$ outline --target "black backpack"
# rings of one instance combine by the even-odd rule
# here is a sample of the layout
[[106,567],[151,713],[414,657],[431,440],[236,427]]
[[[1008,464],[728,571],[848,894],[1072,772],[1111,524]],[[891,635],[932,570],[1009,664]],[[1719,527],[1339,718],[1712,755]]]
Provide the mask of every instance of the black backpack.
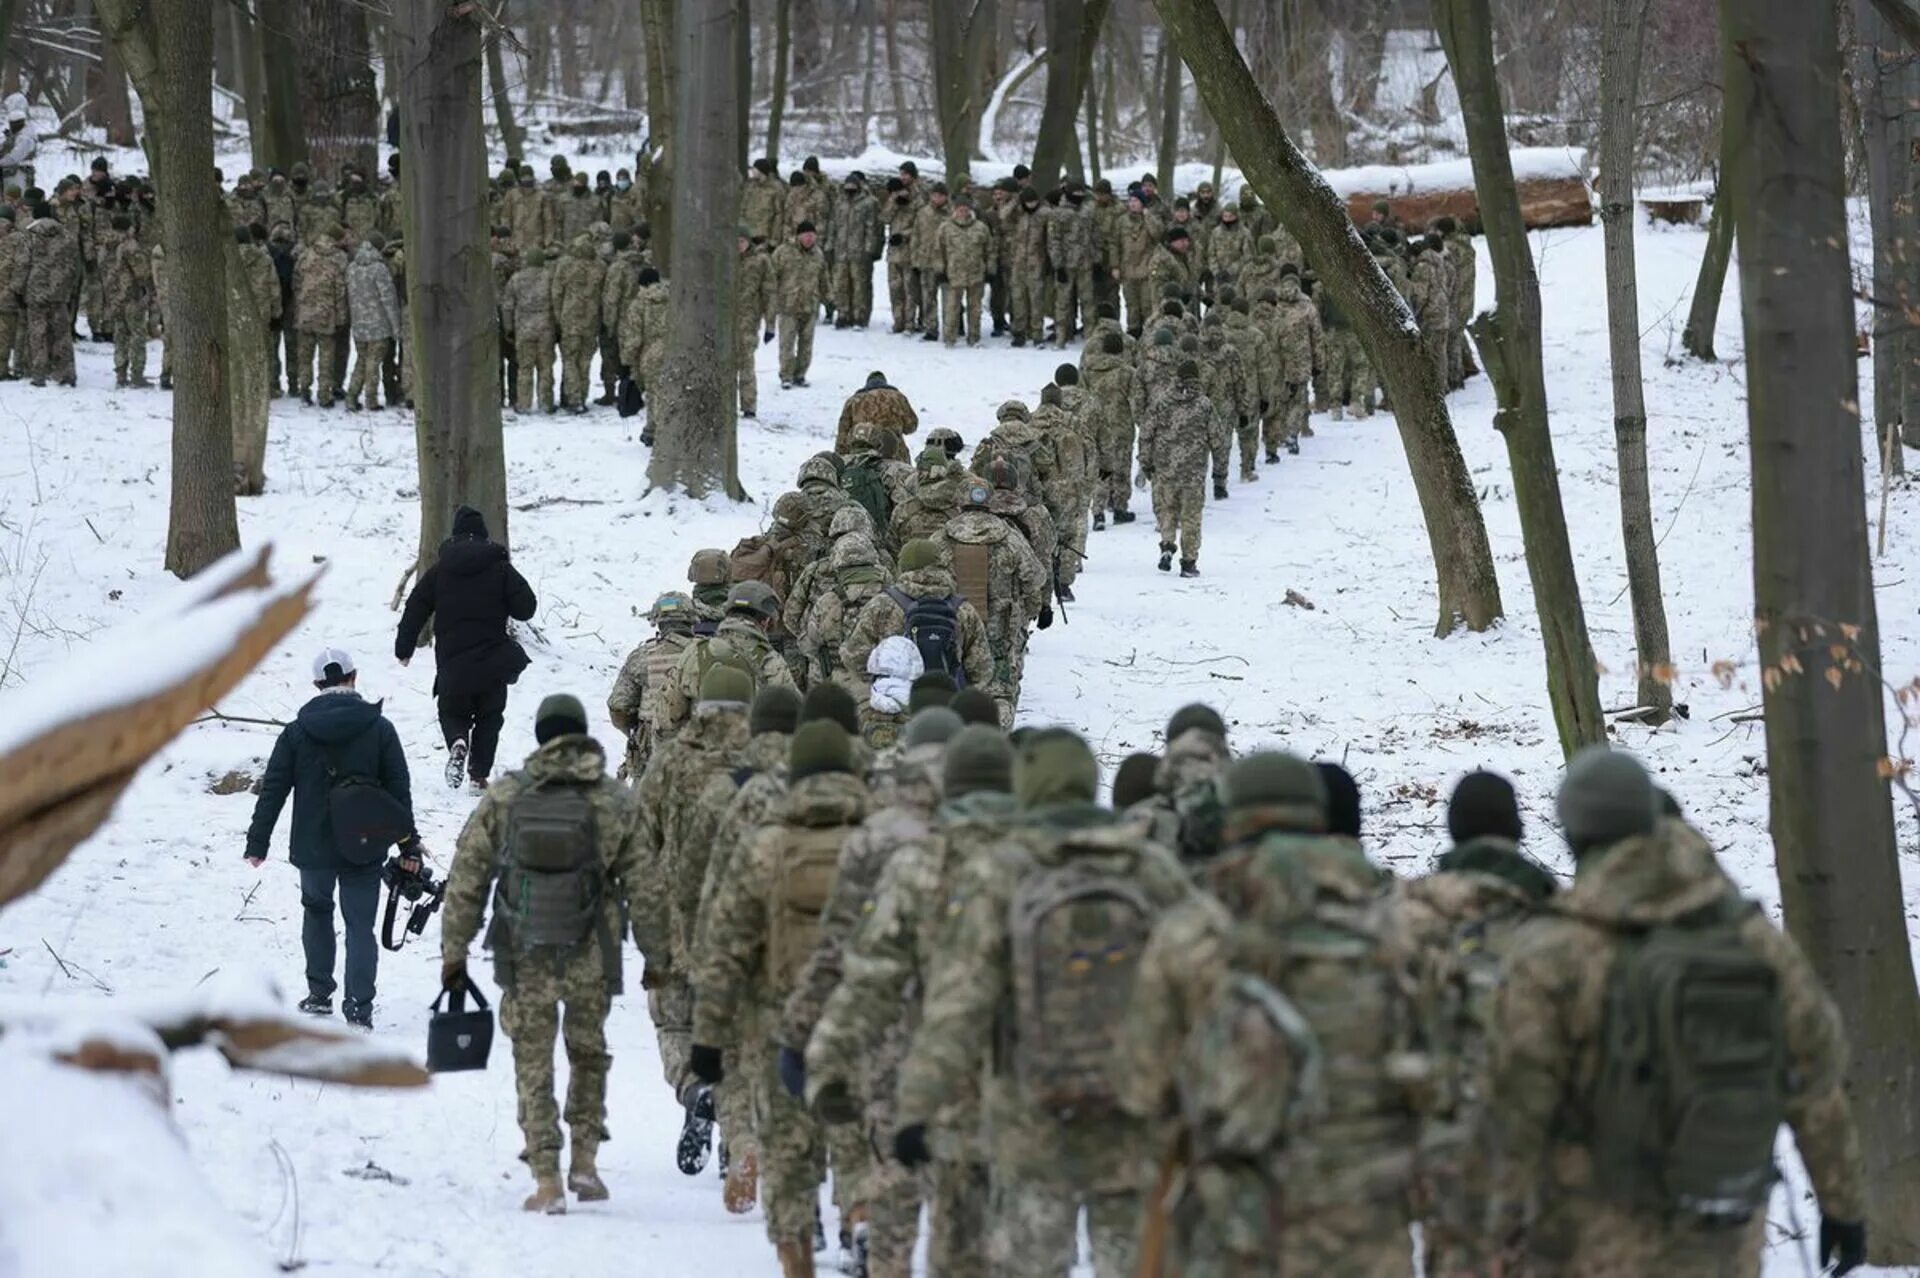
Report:
[[903,633],[919,651],[926,671],[946,673],[959,689],[968,685],[961,657],[958,636],[958,609],[963,601],[957,595],[938,598],[914,598],[898,587],[888,587],[887,594],[901,609],[904,616]]
[[[336,851],[347,864],[358,867],[376,865],[384,859],[390,847],[413,832],[411,814],[405,805],[387,791],[377,777],[347,770],[335,749],[309,736],[308,740],[320,751],[328,783],[327,810]],[[368,731],[378,731],[377,721]]]

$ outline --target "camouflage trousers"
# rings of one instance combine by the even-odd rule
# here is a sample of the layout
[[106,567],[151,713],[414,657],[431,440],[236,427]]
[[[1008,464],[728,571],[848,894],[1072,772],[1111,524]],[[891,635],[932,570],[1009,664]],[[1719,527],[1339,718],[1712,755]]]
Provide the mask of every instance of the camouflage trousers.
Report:
[[536,1175],[557,1175],[562,1144],[555,1095],[554,1050],[556,1035],[564,1042],[570,1072],[564,1113],[576,1153],[595,1150],[608,1136],[605,1126],[607,1081],[612,1059],[606,1048],[605,1025],[612,1001],[599,946],[588,943],[568,958],[537,954],[518,960],[512,985],[502,995],[499,1011],[500,1028],[512,1042],[518,1117],[524,1140],[523,1158]]
[[1225,483],[1230,475],[1232,452],[1238,425],[1237,414],[1230,408],[1216,409],[1213,428],[1209,441],[1209,451],[1211,459],[1211,476],[1216,483]]
[[735,341],[737,389],[739,411],[744,414],[757,414],[757,372],[755,366],[755,353],[760,343],[760,317],[753,316],[736,324]]
[[1243,481],[1253,479],[1256,474],[1256,468],[1260,452],[1261,418],[1257,415],[1237,422],[1234,433],[1237,437],[1240,462],[1239,475]]
[[1336,1203],[1301,1211],[1294,1219],[1278,1226],[1265,1222],[1216,1221],[1202,1215],[1182,1216],[1172,1233],[1168,1271],[1186,1278],[1296,1278],[1411,1278],[1414,1272],[1412,1248],[1404,1213],[1365,1203]]
[[1127,331],[1137,336],[1142,332],[1153,308],[1149,306],[1148,290],[1149,278],[1144,274],[1137,278],[1122,277],[1120,285],[1124,308],[1124,323]]
[[1281,389],[1279,402],[1273,405],[1265,421],[1265,448],[1270,455],[1281,451],[1291,442],[1299,440],[1307,425],[1310,388],[1306,382],[1284,384]]
[[354,338],[354,362],[345,392],[346,402],[350,405],[360,404],[363,391],[367,408],[379,408],[383,365],[391,353],[393,342],[391,338],[367,340]]
[[1132,492],[1133,457],[1136,429],[1129,410],[1123,407],[1114,413],[1103,418],[1099,426],[1100,470],[1106,475],[1104,496],[1107,505],[1115,512],[1128,511]]
[[693,1081],[690,1066],[693,996],[691,985],[685,978],[675,975],[664,984],[647,991],[648,1012],[656,1031],[663,1076],[676,1097],[684,1097],[686,1086]]
[[987,1278],[989,1271],[991,1196],[988,1167],[983,1161],[941,1161],[935,1163],[932,1173],[928,1273],[943,1278]]
[[1095,319],[1095,301],[1093,289],[1093,273],[1090,266],[1066,272],[1067,278],[1063,283],[1056,274],[1054,285],[1054,307],[1055,333],[1058,346],[1064,348],[1069,344],[1075,331],[1076,317],[1084,328],[1091,329]]
[[17,310],[0,310],[0,378],[13,376],[18,371],[24,371],[24,358],[16,360],[15,351],[21,332],[20,315]]
[[1448,351],[1449,374],[1451,385],[1462,385],[1470,371],[1478,371],[1473,357],[1466,326],[1472,319],[1470,304],[1465,314],[1456,313],[1449,332]]
[[113,332],[118,310],[109,303],[104,285],[104,273],[90,265],[85,271],[83,283],[84,307],[89,323],[89,333],[96,341],[104,333]]
[[916,269],[919,323],[917,332],[939,335],[941,319],[942,286],[939,280],[940,271],[932,268]]
[[954,346],[959,335],[964,317],[966,342],[970,346],[978,346],[981,340],[980,323],[984,282],[967,284],[947,284],[942,299],[944,331],[943,339],[946,346]]
[[610,398],[615,394],[619,374],[622,366],[618,348],[617,333],[609,326],[601,329],[598,340],[600,359],[600,380],[604,397]]
[[64,299],[41,305],[29,304],[25,313],[27,328],[27,371],[34,379],[49,379],[71,382],[75,377],[72,331],[72,311],[70,305]]
[[1095,495],[1090,491],[1077,491],[1069,496],[1057,521],[1059,548],[1057,554],[1057,578],[1060,585],[1070,588],[1076,580],[1086,559],[1089,507]]
[[1523,1271],[1527,1278],[1628,1278],[1641,1275],[1658,1275],[1662,1278],[1755,1278],[1760,1274],[1766,1223],[1764,1212],[1757,1213],[1743,1225],[1725,1226],[1664,1220],[1594,1202],[1568,1200],[1547,1209],[1532,1227]]
[[147,361],[147,303],[144,299],[137,303],[124,304],[113,314],[101,317],[101,327],[111,327],[113,334],[114,357],[113,361],[116,380],[127,379],[144,383]]
[[758,1034],[751,1032],[742,1036],[739,1045],[726,1053],[723,1066],[726,1075],[715,1093],[716,1113],[722,1142],[727,1146],[730,1158],[736,1161],[750,1154],[757,1158],[760,1149],[756,1125],[756,1116],[761,1102],[757,1094],[767,1065]]
[[1371,414],[1374,377],[1364,349],[1356,333],[1350,329],[1329,329],[1327,335],[1328,398],[1333,405],[1351,408],[1357,415],[1366,416]]
[[1013,336],[1035,342],[1043,337],[1045,314],[1042,281],[1038,270],[1016,268],[1009,271],[1010,294],[1009,317]]
[[539,407],[551,412],[555,407],[554,368],[554,333],[550,327],[531,328],[523,327],[515,335],[515,377],[513,405],[516,412],[531,412]]
[[849,324],[864,326],[870,321],[873,296],[873,262],[862,255],[852,256],[842,254],[833,264],[831,292],[838,319]]
[[918,275],[903,262],[890,257],[887,266],[888,287],[892,313],[892,332],[899,333],[918,330]]
[[[995,1278],[1058,1278],[1073,1271],[1077,1248],[1077,1222],[1083,1206],[1087,1214],[1094,1278],[1134,1278],[1137,1272],[1141,1196],[1135,1192],[1083,1194],[1063,1187],[997,1179],[992,1182],[989,1248]],[[1301,1274],[1326,1272],[1301,1269]]]
[[811,1241],[826,1146],[819,1127],[803,1103],[787,1092],[775,1073],[774,1053],[764,1051],[755,1073],[755,1127],[759,1143],[760,1193],[769,1239],[777,1246],[786,1242]]
[[320,405],[331,406],[339,386],[334,374],[336,337],[331,331],[314,332],[302,329],[298,331],[293,390],[303,394],[311,394]]
[[1445,327],[1428,330],[1423,330],[1421,334],[1421,346],[1444,388],[1448,383],[1449,359],[1448,351],[1449,335]]
[[778,320],[779,376],[783,384],[804,380],[811,366],[817,312],[811,309],[803,312],[782,312]]
[[561,373],[560,388],[561,402],[569,408],[585,405],[591,385],[591,363],[598,345],[595,335],[590,333],[562,336],[559,341]]
[[1173,550],[1177,544],[1181,561],[1197,561],[1201,544],[1206,489],[1203,475],[1188,476],[1156,476],[1152,483],[1152,499],[1161,550]]

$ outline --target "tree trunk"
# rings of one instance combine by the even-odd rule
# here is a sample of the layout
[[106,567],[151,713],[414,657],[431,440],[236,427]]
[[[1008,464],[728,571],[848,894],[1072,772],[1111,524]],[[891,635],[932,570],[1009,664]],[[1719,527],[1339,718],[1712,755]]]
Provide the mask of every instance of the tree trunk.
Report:
[[821,36],[823,21],[816,0],[790,0],[793,10],[790,20],[793,35],[791,45],[791,66],[788,73],[794,105],[803,108],[819,107],[825,99],[826,91]]
[[1642,721],[1658,724],[1670,717],[1672,702],[1669,643],[1651,504],[1646,441],[1647,419],[1641,363],[1637,278],[1634,237],[1638,221],[1634,187],[1638,94],[1644,31],[1649,0],[1606,0],[1601,61],[1600,175],[1616,449],[1622,524],[1636,645],[1637,705],[1650,711]]
[[[125,71],[110,44],[102,44],[96,99],[98,120],[105,132],[105,140],[110,146],[133,147],[137,142],[132,115],[129,87]],[[249,112],[250,132],[252,123],[251,106]]]
[[[683,488],[696,498],[718,490],[739,501],[745,497],[738,478],[734,319],[735,240],[730,233],[678,236],[671,257],[674,303],[662,384],[650,388],[649,413],[655,440],[648,471],[651,486]],[[737,162],[737,96],[747,91],[737,79],[734,24],[742,21],[741,0],[680,0],[676,65],[683,69],[675,115],[684,125],[676,166],[675,219],[682,227],[725,228],[737,223],[741,177]]]
[[265,84],[266,148],[262,158],[267,166],[289,170],[294,163],[308,161],[309,152],[301,94],[303,77],[299,35],[301,10],[297,0],[255,0]]
[[482,97],[483,45],[481,29],[459,8],[439,0],[396,0],[393,14],[400,102],[403,207],[407,215],[409,340],[412,344],[420,490],[420,564],[425,566],[449,532],[454,511],[463,504],[481,511],[495,540],[508,544],[508,515],[500,402],[500,359],[497,307],[489,248],[487,155]]
[[[485,41],[485,64],[496,122],[507,158],[517,162],[526,160],[524,131],[517,122],[505,66],[501,38],[491,34]],[[498,18],[504,24],[507,20],[507,0],[500,0]]]
[[1715,362],[1714,336],[1725,282],[1735,242],[1737,185],[1734,176],[1738,158],[1733,149],[1731,133],[1723,108],[1718,182],[1707,243],[1699,270],[1682,339],[1683,349],[1699,360]]
[[1920,98],[1920,59],[1900,44],[1871,0],[1856,0],[1857,43],[1855,85],[1861,120],[1873,242],[1873,270],[1870,306],[1874,380],[1873,413],[1881,443],[1877,456],[1889,460],[1892,473],[1904,472],[1904,454],[1898,444],[1906,418],[1903,390],[1916,352],[1910,317],[1920,303],[1920,242],[1911,237],[1915,224],[1907,179],[1912,167],[1907,146],[1914,132],[1907,126],[1905,104]]
[[1084,99],[1092,55],[1112,0],[1046,0],[1046,90],[1038,134],[1036,139],[1030,184],[1042,192],[1054,186],[1064,161],[1075,142],[1076,118]]
[[904,148],[908,146],[914,135],[910,125],[900,47],[898,16],[899,0],[883,0],[886,47],[887,78],[894,116],[894,145]]
[[1163,29],[1159,63],[1159,118],[1160,124],[1157,151],[1156,175],[1160,189],[1170,192],[1175,191],[1174,170],[1179,154],[1182,63],[1167,32]]
[[[651,236],[651,252],[656,262],[670,262],[674,206],[673,183],[677,163],[673,150],[676,97],[676,0],[641,0],[641,14],[646,36],[649,135],[646,148],[645,199]],[[737,226],[737,213],[730,215]]]
[[1250,71],[1212,0],[1155,0],[1159,15],[1254,190],[1301,244],[1307,260],[1353,324],[1396,406],[1396,422],[1418,495],[1434,559],[1439,604],[1436,634],[1444,636],[1462,624],[1475,631],[1488,629],[1502,614],[1497,577],[1474,487],[1446,411],[1443,379],[1423,352],[1403,302],[1359,238],[1345,208],[1294,144]]
[[752,96],[750,87],[753,81],[753,54],[751,28],[751,0],[741,0],[740,19],[735,25],[735,73],[738,90],[735,94],[737,122],[736,133],[736,169],[744,175],[750,165],[750,129]]
[[227,6],[232,30],[232,40],[241,73],[241,89],[248,126],[251,158],[254,166],[264,172],[268,166],[264,158],[269,146],[266,104],[267,88],[259,35],[247,9],[237,4]]
[[367,12],[359,0],[303,0],[304,16],[301,58],[304,118],[309,156],[316,178],[326,177],[338,187],[343,166],[351,162],[367,175],[377,171],[379,130],[379,102],[371,64]]
[[265,361],[257,357],[247,358],[241,353],[265,350],[270,319],[259,311],[246,277],[237,244],[229,237],[224,244],[225,267],[227,376],[225,382],[232,436],[234,485],[238,496],[256,496],[264,492],[270,392]]
[[769,106],[766,155],[774,159],[777,169],[780,153],[780,137],[788,93],[789,77],[792,54],[790,16],[791,0],[774,0],[774,44],[772,68],[772,83]]
[[1890,806],[1880,646],[1867,536],[1838,96],[1839,62],[1832,9],[1800,0],[1721,0],[1727,127],[1741,155],[1736,191],[1751,450],[1756,626],[1763,677],[1771,824],[1787,924],[1839,1004],[1850,1039],[1847,1085],[1865,1156],[1872,1263],[1910,1266],[1920,1252],[1920,1019]]
[[931,0],[931,38],[936,112],[940,130],[947,186],[956,191],[970,179],[970,164],[976,148],[986,96],[983,79],[995,32],[997,0]]
[[[228,395],[226,264],[232,240],[213,175],[212,98],[212,10],[200,0],[98,0],[102,24],[142,97],[169,284],[167,324],[174,370],[171,497],[165,567],[185,579],[239,548],[233,446]],[[244,355],[258,363],[258,345]]]
[[1496,281],[1496,309],[1476,320],[1472,328],[1498,399],[1495,424],[1506,439],[1525,551],[1545,652],[1549,698],[1563,752],[1569,756],[1583,746],[1603,741],[1607,733],[1598,698],[1596,664],[1586,625],[1559,486],[1548,416],[1538,281],[1515,182],[1495,65],[1487,0],[1434,0],[1434,16],[1458,91],[1469,144],[1477,200]]
[[1086,149],[1087,179],[1089,183],[1097,183],[1102,176],[1100,113],[1100,100],[1099,87],[1093,67],[1090,62],[1085,80],[1083,111],[1086,129]]

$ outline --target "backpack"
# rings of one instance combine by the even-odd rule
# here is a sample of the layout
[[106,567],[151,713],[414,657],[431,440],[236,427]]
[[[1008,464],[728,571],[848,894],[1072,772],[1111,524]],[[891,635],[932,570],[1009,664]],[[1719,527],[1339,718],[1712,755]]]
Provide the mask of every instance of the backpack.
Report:
[[695,661],[694,699],[707,674],[715,664],[725,664],[744,673],[751,680],[756,697],[763,683],[760,667],[740,651],[730,638],[716,634],[697,641]]
[[843,825],[812,826],[788,824],[781,826],[784,839],[771,900],[766,967],[769,988],[783,997],[797,985],[802,971],[819,940],[821,917],[835,884],[841,848],[851,829]]
[[764,537],[755,535],[741,539],[728,557],[728,569],[730,580],[735,584],[750,580],[771,584],[773,575],[773,553],[771,543]]
[[1183,1043],[1177,1072],[1180,1112],[1198,1162],[1226,1159],[1255,1160],[1298,1139],[1324,1109],[1324,1059],[1318,1038],[1299,1009],[1267,980],[1243,971],[1228,971]]
[[1154,909],[1136,882],[1083,862],[1072,861],[1028,874],[1015,891],[1009,910],[1015,1017],[1011,1059],[1015,1076],[1028,1100],[1064,1118],[1113,1112],[1118,1100],[1111,1076],[1118,1028],[1126,1017],[1137,969],[1154,921]]
[[892,496],[880,472],[880,458],[869,455],[856,458],[847,465],[841,480],[843,490],[870,514],[875,530],[883,530],[890,527],[893,505]]
[[1766,1207],[1776,1177],[1773,1144],[1784,1115],[1788,1061],[1778,974],[1739,934],[1758,906],[1731,894],[1679,920],[1630,935],[1615,960],[1609,981],[1588,1133],[1597,1192],[1630,1207],[1739,1221]]
[[964,601],[957,595],[938,598],[914,598],[898,587],[888,587],[886,592],[903,613],[903,634],[917,647],[927,672],[943,672],[953,680],[956,688],[966,688],[967,680],[960,652],[958,634],[958,609]]
[[606,872],[597,847],[595,815],[588,787],[559,783],[532,784],[509,804],[495,896],[494,932],[489,937],[489,946],[519,958],[538,951],[569,951],[605,929]]
[[992,575],[992,552],[988,546],[976,543],[952,542],[948,548],[955,585],[959,595],[972,605],[983,620],[991,622],[989,583]]
[[[414,831],[411,813],[407,806],[387,791],[378,777],[346,769],[337,750],[308,735],[307,739],[320,751],[328,784],[326,808],[335,848],[342,860],[350,866],[363,867],[378,864],[384,859],[390,847]],[[378,721],[366,730],[375,733],[379,727]]]

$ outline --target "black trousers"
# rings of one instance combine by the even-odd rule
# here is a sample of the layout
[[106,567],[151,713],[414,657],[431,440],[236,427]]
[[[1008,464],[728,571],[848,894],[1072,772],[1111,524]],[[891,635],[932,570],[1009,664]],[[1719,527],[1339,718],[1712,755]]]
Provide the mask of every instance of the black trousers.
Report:
[[464,739],[469,745],[469,777],[483,782],[489,778],[496,755],[508,697],[508,687],[502,685],[476,694],[442,694],[437,698],[438,716],[445,740],[449,746]]

